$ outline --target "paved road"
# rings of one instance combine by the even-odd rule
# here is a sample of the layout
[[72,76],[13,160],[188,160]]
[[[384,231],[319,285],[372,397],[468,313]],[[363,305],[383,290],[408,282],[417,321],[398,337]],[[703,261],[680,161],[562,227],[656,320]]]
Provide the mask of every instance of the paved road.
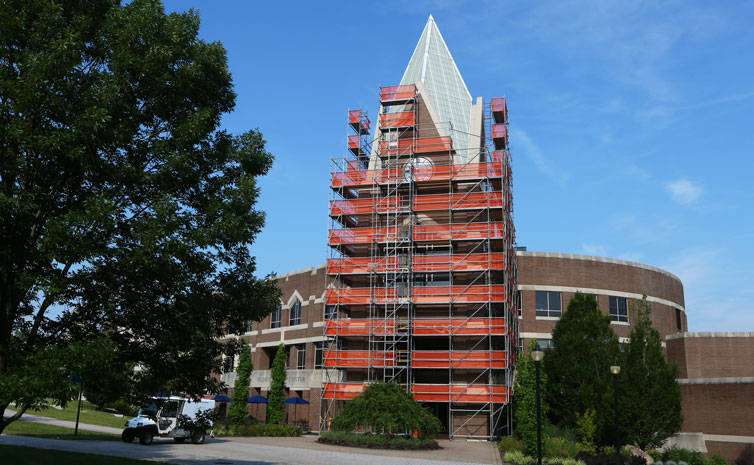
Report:
[[358,454],[357,449],[347,449],[317,444],[312,437],[294,438],[247,438],[234,440],[210,439],[203,445],[177,444],[170,440],[158,439],[150,446],[142,446],[137,443],[128,444],[111,441],[69,441],[0,435],[0,445],[24,445],[30,447],[109,455],[186,465],[272,465],[276,464],[307,465],[475,465],[482,463],[500,464],[494,450],[494,445],[488,443],[440,442],[446,449],[438,451],[372,451]]
[[[62,420],[25,413],[18,421],[27,421],[69,428],[75,428],[75,421]],[[79,429],[89,431],[121,435],[123,429],[82,423],[79,423]],[[12,416],[15,412],[11,410],[6,410],[4,417]]]

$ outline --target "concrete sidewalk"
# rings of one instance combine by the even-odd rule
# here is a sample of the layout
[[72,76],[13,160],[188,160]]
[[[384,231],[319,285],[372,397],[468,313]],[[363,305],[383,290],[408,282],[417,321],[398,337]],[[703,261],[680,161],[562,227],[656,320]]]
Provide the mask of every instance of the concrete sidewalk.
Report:
[[316,437],[310,436],[295,438],[256,438],[208,439],[204,445],[178,444],[168,439],[158,439],[150,446],[142,446],[137,443],[126,444],[121,442],[55,440],[16,436],[1,435],[0,445],[21,445],[38,448],[116,456],[186,465],[214,465],[219,463],[237,465],[269,465],[273,464],[314,465],[461,465],[501,464],[493,444],[484,442],[448,441],[439,441],[444,449],[436,451],[404,451],[370,450],[323,445],[316,442]]
[[[26,421],[38,423],[42,423],[50,425],[75,429],[75,421],[61,420],[42,416],[25,413],[18,421]],[[119,435],[123,432],[123,428],[117,428],[83,423],[79,423],[79,429],[82,430]],[[16,413],[12,410],[6,410],[4,416],[9,417]]]

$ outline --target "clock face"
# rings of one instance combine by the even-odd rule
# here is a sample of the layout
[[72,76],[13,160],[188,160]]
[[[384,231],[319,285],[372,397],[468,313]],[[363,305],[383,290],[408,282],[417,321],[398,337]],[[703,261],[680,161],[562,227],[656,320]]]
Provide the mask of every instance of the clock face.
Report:
[[415,158],[407,162],[404,166],[404,179],[407,181],[425,181],[430,179],[433,173],[432,164],[431,160],[423,157]]

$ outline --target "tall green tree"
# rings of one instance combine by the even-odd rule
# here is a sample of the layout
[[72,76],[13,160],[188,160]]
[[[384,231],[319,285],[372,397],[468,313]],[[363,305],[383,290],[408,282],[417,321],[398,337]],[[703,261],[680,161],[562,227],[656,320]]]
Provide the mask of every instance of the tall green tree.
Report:
[[640,301],[631,301],[636,310],[637,320],[629,335],[630,342],[620,358],[621,370],[619,377],[619,393],[620,425],[623,442],[637,445],[643,450],[660,447],[665,440],[681,430],[683,420],[681,409],[681,391],[677,381],[678,369],[676,365],[667,363],[662,347],[662,338],[659,332],[652,327],[651,314],[651,305],[645,297]]
[[248,405],[247,401],[251,375],[253,369],[250,348],[246,341],[242,339],[240,356],[238,365],[236,369],[236,379],[234,385],[234,390],[230,407],[230,413],[231,423],[235,425],[243,425],[248,413]]
[[286,368],[287,366],[287,356],[284,345],[282,342],[278,347],[271,370],[271,383],[268,395],[267,414],[268,423],[273,424],[279,423],[283,420],[285,411],[285,384],[287,376]]
[[577,425],[577,414],[591,409],[597,411],[597,441],[603,443],[607,441],[604,435],[608,433],[607,426],[611,420],[612,407],[606,406],[612,398],[612,377],[609,368],[614,361],[618,351],[618,341],[610,325],[610,318],[600,310],[594,295],[577,292],[553,330],[553,348],[548,350],[543,362],[543,368],[548,378],[548,388],[546,396],[550,411],[550,419],[553,424],[570,427],[575,429]]
[[[270,170],[273,159],[257,129],[236,136],[219,129],[221,118],[235,107],[235,97],[223,45],[198,39],[199,17],[193,12],[166,15],[160,0],[5,0],[0,3],[0,279],[0,432],[28,409],[38,407],[50,397],[64,403],[70,393],[61,388],[67,366],[63,363],[53,376],[37,376],[51,359],[66,360],[69,344],[105,334],[114,345],[115,361],[141,367],[132,381],[135,394],[167,390],[195,393],[218,389],[219,355],[237,352],[237,345],[222,342],[219,335],[242,332],[246,320],[259,320],[276,307],[279,294],[273,279],[256,279],[251,244],[264,223],[264,214],[254,208],[259,194],[256,178]],[[16,414],[5,420],[3,415],[11,401],[19,406]]]
[[[528,352],[517,362],[514,398],[514,412],[516,423],[516,433],[524,443],[526,453],[532,456],[537,456],[537,423],[536,388],[536,367],[530,353],[539,346],[536,341],[532,341]],[[540,406],[543,424],[549,411],[546,394],[548,385],[546,373],[540,368]]]
[[373,432],[382,434],[411,433],[416,430],[423,435],[438,433],[441,429],[441,423],[430,411],[415,400],[412,395],[395,383],[375,383],[369,385],[359,396],[347,402],[341,413],[333,419],[333,429],[343,431],[351,431],[363,428],[367,428]]

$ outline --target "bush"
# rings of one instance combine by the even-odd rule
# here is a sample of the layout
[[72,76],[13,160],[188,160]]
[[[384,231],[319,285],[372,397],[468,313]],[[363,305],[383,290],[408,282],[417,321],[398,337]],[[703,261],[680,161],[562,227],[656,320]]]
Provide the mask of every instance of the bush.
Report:
[[297,437],[303,435],[303,431],[299,426],[271,424],[252,424],[250,425],[243,425],[219,426],[215,431],[217,436],[264,437]]
[[435,440],[427,438],[417,438],[401,436],[394,436],[378,434],[360,433],[329,431],[321,434],[318,442],[332,445],[356,447],[367,448],[375,448],[409,450],[429,450],[440,449],[439,445]]
[[706,461],[700,452],[681,448],[674,445],[664,451],[661,458],[662,462],[673,461],[678,463],[682,461],[690,465],[707,465]]
[[[536,464],[536,459],[530,456],[525,455],[523,452],[517,451],[504,453],[503,460],[506,462],[518,465],[531,465]],[[543,464],[554,465],[585,465],[584,462],[572,458],[560,457],[543,457]]]
[[523,441],[511,436],[507,436],[502,438],[499,442],[498,447],[502,455],[508,452],[512,452],[517,451],[523,453],[525,447]]
[[594,454],[587,452],[580,452],[574,457],[578,460],[583,461],[585,465],[624,465],[630,460],[626,456],[619,454],[610,454],[598,453]]
[[543,456],[550,457],[556,457],[575,458],[580,452],[585,451],[589,452],[591,450],[578,442],[558,437],[545,437],[543,440]]
[[654,462],[657,462],[662,460],[662,451],[661,451],[657,449],[652,449],[647,451],[647,452],[652,458]]
[[370,385],[357,397],[346,403],[340,414],[333,419],[332,428],[337,431],[351,432],[364,429],[377,433],[400,433],[407,432],[411,433],[417,430],[422,435],[434,434],[440,431],[442,427],[438,419],[425,407],[415,401],[410,393],[400,386],[394,383],[375,383]]
[[549,423],[545,423],[542,427],[542,432],[543,436],[554,438],[562,438],[574,442],[578,442],[579,438],[575,432],[569,428],[555,425]]
[[721,455],[716,453],[709,457],[708,461],[710,465],[728,465],[727,459]]

